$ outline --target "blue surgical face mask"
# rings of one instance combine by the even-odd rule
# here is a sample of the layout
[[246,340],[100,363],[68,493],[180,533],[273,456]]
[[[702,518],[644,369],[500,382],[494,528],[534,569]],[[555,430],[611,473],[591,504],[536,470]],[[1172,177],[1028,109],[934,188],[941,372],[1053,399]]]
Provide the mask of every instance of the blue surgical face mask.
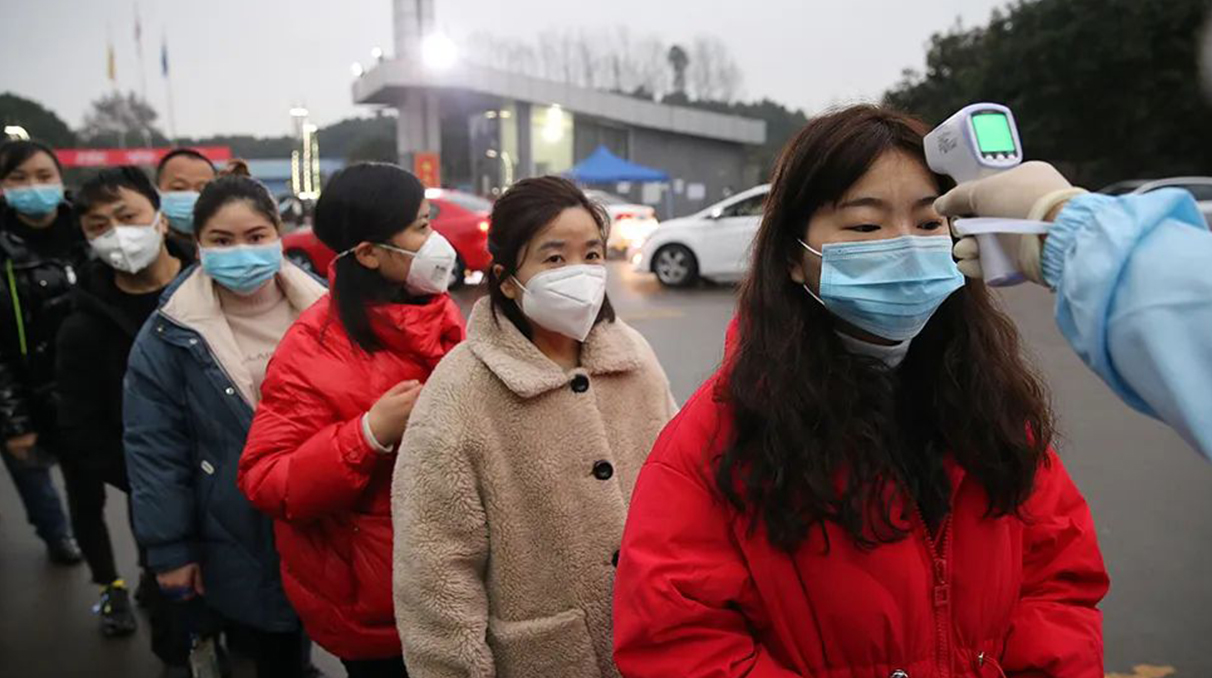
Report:
[[8,204],[14,208],[18,213],[31,218],[41,218],[55,210],[64,199],[64,188],[62,184],[36,184],[30,186],[4,189],[4,196]]
[[822,259],[819,297],[805,284],[805,289],[834,315],[856,327],[879,337],[894,341],[905,341],[918,335],[943,302],[964,284],[964,279],[952,257],[952,240],[946,236],[905,236],[894,239],[826,244],[821,253],[800,240],[802,246]]
[[161,211],[167,216],[170,225],[174,230],[186,234],[193,234],[193,214],[194,206],[200,194],[195,191],[170,191],[161,194]]
[[277,274],[281,267],[282,257],[281,240],[263,245],[246,245],[200,248],[201,263],[203,270],[219,284],[237,294],[246,295],[257,291]]

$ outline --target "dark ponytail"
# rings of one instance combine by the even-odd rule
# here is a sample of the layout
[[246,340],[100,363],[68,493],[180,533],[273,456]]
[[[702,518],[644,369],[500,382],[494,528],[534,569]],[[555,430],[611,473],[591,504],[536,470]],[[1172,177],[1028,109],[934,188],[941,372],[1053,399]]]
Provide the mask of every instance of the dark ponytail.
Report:
[[[416,221],[425,193],[424,187],[415,176],[396,165],[385,163],[360,163],[345,168],[331,177],[315,207],[314,234],[327,246],[340,255],[363,242],[384,243]],[[369,354],[384,347],[373,329],[366,307],[373,303],[387,301],[400,287],[384,279],[379,272],[362,266],[352,254],[337,257],[334,263],[335,277],[332,293],[339,317],[346,332],[356,344]]]

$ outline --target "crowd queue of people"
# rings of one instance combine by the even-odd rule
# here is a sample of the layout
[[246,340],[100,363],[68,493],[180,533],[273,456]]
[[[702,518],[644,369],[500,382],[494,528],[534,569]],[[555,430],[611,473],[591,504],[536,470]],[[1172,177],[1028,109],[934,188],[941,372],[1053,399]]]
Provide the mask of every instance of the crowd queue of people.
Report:
[[[722,366],[679,411],[661,366],[645,339],[616,315],[606,294],[608,217],[576,185],[555,176],[520,180],[496,201],[491,220],[487,290],[466,319],[446,291],[455,252],[432,226],[424,188],[414,175],[390,163],[355,164],[331,176],[315,209],[314,233],[338,255],[326,282],[283,259],[276,202],[239,161],[220,171],[190,148],[170,152],[152,179],[132,166],[99,171],[68,197],[54,150],[28,140],[0,146],[0,351],[0,414],[6,467],[53,562],[85,562],[100,589],[99,620],[106,636],[134,633],[137,619],[124,575],[139,576],[136,600],[148,607],[153,649],[169,666],[185,672],[201,638],[223,637],[265,676],[313,676],[312,642],[339,658],[351,677],[650,678],[1103,678],[1100,602],[1109,586],[1089,508],[1056,454],[1046,386],[1021,355],[1018,332],[983,284],[959,273],[946,220],[933,207],[949,182],[926,168],[921,122],[879,107],[857,106],[816,117],[789,142],[780,160],[728,336],[692,338],[723,345]],[[119,573],[103,514],[107,484],[127,495],[141,572]],[[70,521],[49,475],[53,459],[63,472]]]

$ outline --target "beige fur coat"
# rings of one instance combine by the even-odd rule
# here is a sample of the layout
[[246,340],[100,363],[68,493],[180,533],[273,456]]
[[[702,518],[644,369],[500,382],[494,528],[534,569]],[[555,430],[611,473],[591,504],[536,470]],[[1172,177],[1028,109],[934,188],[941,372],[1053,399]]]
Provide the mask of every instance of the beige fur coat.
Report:
[[656,437],[676,411],[666,376],[644,338],[621,321],[598,324],[584,343],[581,367],[567,373],[547,358],[503,316],[495,322],[487,299],[482,299],[471,314],[468,340],[445,357],[431,376],[413,412],[397,460],[392,491],[395,611],[409,674],[415,678],[582,678],[618,676],[612,660],[611,599],[615,564],[634,482]]

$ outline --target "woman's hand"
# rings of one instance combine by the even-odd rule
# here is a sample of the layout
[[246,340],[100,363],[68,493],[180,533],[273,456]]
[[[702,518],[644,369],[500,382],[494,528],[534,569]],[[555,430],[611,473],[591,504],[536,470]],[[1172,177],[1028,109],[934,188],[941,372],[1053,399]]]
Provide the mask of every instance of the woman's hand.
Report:
[[409,417],[421,391],[421,383],[415,380],[407,380],[399,383],[386,392],[370,409],[367,416],[372,435],[384,448],[392,448],[400,441],[407,426]]
[[183,567],[156,575],[157,582],[162,591],[170,598],[176,600],[187,600],[192,598],[196,595],[201,595],[205,594],[200,568],[197,563],[189,563]]
[[30,454],[37,443],[37,432],[32,432],[23,435],[8,439],[6,442],[6,448],[9,453],[19,461],[24,462],[29,459]]

